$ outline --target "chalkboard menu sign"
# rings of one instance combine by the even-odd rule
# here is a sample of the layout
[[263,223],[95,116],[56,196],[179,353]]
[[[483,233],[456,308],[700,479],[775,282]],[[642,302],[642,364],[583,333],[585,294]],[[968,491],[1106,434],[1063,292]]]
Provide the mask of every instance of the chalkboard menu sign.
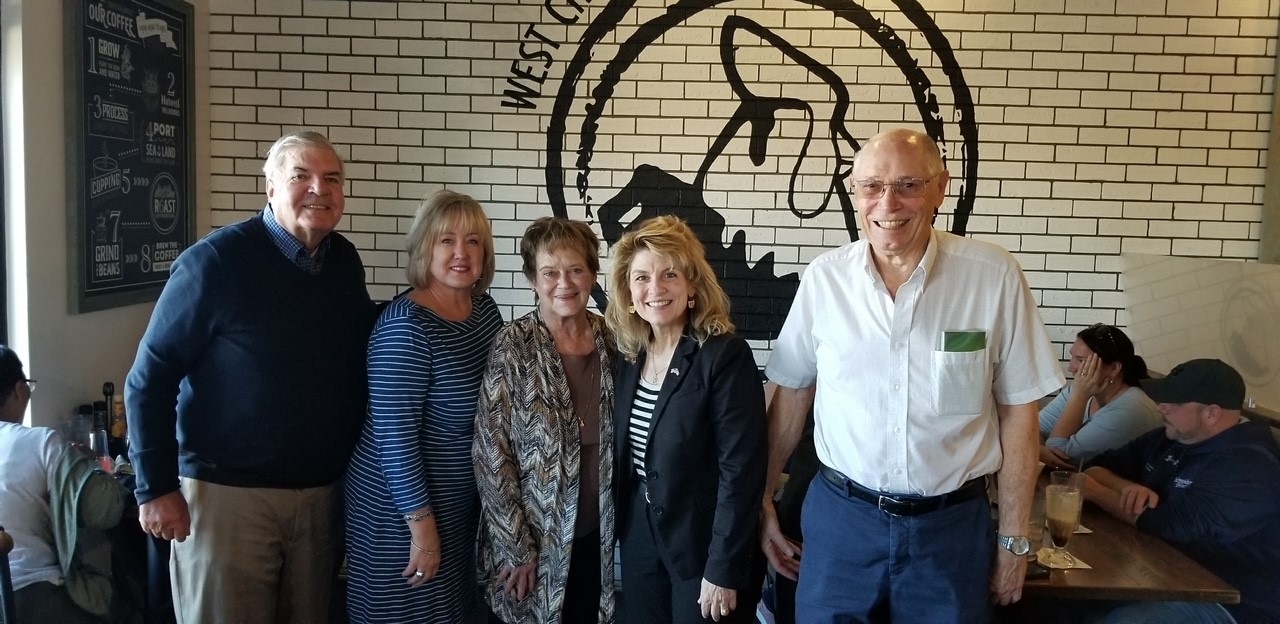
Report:
[[194,233],[193,136],[194,128],[193,9],[179,0],[67,0],[68,173],[75,182],[71,208],[70,264],[72,312],[85,312],[156,299],[165,282],[174,259],[193,242]]

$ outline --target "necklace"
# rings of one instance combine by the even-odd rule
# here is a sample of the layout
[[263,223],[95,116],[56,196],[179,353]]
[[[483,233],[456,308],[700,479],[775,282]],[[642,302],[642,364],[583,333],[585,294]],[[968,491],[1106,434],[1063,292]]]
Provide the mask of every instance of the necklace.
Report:
[[[642,372],[642,376],[644,380],[653,385],[659,385],[665,374],[665,361],[669,361],[670,355],[665,358],[660,358],[651,352],[646,358],[645,366]],[[652,369],[652,374],[649,373]]]
[[651,384],[656,385],[658,384],[662,377],[662,368],[660,367],[653,371],[652,375],[648,374],[650,368],[648,360],[642,375],[645,380]]

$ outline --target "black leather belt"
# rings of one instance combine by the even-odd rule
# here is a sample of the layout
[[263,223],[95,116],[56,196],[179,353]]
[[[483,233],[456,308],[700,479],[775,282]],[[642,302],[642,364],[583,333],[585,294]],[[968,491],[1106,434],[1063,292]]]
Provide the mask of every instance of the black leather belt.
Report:
[[969,500],[985,493],[986,487],[986,477],[972,479],[950,493],[926,497],[906,495],[893,495],[871,490],[855,482],[836,470],[821,464],[818,472],[824,479],[850,496],[876,506],[881,511],[894,516],[916,516],[936,511]]

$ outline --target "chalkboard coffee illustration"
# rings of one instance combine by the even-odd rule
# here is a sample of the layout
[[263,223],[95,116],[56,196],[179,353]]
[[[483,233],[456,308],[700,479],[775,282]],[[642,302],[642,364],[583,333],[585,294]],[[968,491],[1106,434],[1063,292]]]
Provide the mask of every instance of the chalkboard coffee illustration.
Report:
[[141,88],[143,95],[143,102],[147,112],[152,113],[156,112],[159,107],[160,85],[157,71],[147,69],[143,71],[144,77],[141,84]]
[[173,177],[167,173],[161,173],[152,180],[150,201],[149,202],[151,221],[157,232],[161,234],[171,234],[178,222],[179,193],[177,184]]
[[155,299],[167,279],[173,260],[194,241],[192,187],[194,125],[189,104],[193,99],[193,6],[182,0],[66,0],[71,86],[66,106],[70,121],[69,170],[76,172],[74,261],[80,275],[73,311],[84,312]]
[[89,182],[89,194],[91,199],[102,197],[116,191],[127,195],[131,189],[130,170],[120,168],[117,160],[112,157],[104,144],[102,151],[103,155],[93,158],[91,163],[92,173]]
[[118,211],[108,213],[99,213],[96,217],[93,232],[93,276],[96,282],[104,282],[117,281],[123,279],[122,248],[118,227],[120,216]]

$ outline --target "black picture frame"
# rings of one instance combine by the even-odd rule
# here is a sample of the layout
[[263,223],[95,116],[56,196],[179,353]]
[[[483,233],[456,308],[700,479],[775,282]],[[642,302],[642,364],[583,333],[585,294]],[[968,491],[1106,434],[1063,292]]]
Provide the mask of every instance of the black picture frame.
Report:
[[167,281],[172,260],[195,241],[194,164],[194,9],[182,0],[65,0],[67,157],[70,190],[68,212],[69,305],[71,313],[82,313],[156,300]]

